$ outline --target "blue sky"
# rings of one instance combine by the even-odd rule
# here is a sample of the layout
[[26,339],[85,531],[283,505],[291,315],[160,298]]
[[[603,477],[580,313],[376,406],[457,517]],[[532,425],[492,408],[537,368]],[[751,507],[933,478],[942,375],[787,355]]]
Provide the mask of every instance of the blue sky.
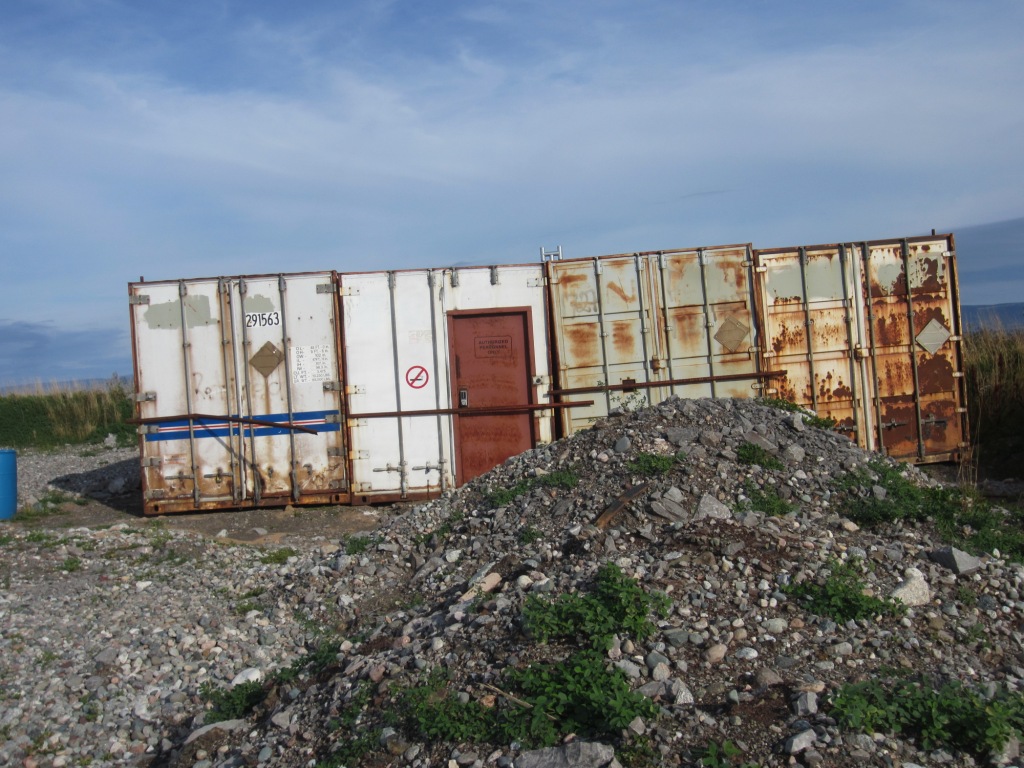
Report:
[[[1024,217],[1024,7],[1019,0],[964,2],[898,0],[849,3],[667,0],[264,2],[121,0],[6,0],[0,7],[0,275],[6,299],[0,309],[0,385],[130,372],[126,284],[131,280],[325,269],[354,270],[533,261],[540,246],[561,245],[568,256],[740,242],[769,247],[947,231]],[[1024,294],[1024,258],[1018,225],[1012,255],[960,252],[965,303],[1019,301]]]

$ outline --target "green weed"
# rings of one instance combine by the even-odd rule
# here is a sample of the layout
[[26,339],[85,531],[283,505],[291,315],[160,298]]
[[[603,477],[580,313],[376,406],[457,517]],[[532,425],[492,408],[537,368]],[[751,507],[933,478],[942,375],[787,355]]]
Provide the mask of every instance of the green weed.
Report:
[[288,547],[283,547],[278,549],[267,552],[260,557],[260,562],[264,564],[273,565],[278,565],[285,564],[290,558],[299,554],[294,548]]
[[61,570],[71,573],[80,570],[82,563],[81,559],[77,557],[71,556],[64,560],[61,566]]
[[614,563],[607,563],[597,572],[593,591],[588,594],[563,594],[553,601],[530,595],[523,609],[524,628],[541,642],[557,639],[576,640],[593,647],[608,649],[613,634],[626,633],[640,640],[650,637],[655,629],[648,616],[653,612],[661,616],[666,615],[671,602],[663,593],[650,594],[641,589],[635,580],[628,577]]
[[1020,735],[1024,726],[1024,694],[1002,691],[990,699],[956,681],[947,682],[937,687],[922,679],[872,680],[843,686],[832,699],[832,715],[847,729],[864,732],[879,732],[913,737],[926,750],[949,748],[965,751],[980,757],[999,751],[1012,735]]
[[809,611],[814,614],[831,618],[838,622],[868,618],[878,615],[897,615],[903,612],[902,605],[891,601],[887,601],[864,593],[865,584],[859,578],[859,560],[843,562],[834,559],[828,564],[829,574],[822,583],[806,582],[784,586],[782,591],[792,596]]
[[574,653],[565,661],[532,665],[522,670],[509,670],[506,677],[520,696],[533,706],[529,709],[513,709],[508,711],[503,726],[504,733],[518,740],[527,740],[547,746],[558,742],[562,734],[574,733],[589,737],[600,737],[618,733],[637,717],[654,719],[660,711],[654,702],[631,689],[628,678],[622,670],[608,666],[603,653],[593,648]]
[[337,664],[337,656],[340,652],[341,642],[333,637],[321,641],[311,653],[296,658],[289,666],[278,671],[275,676],[276,680],[282,682],[291,682],[299,678],[303,671],[315,676],[331,666]]
[[[719,744],[711,741],[702,751],[698,763],[701,768],[731,768],[736,765],[736,760],[743,755],[743,750],[728,739]],[[757,763],[745,762],[739,768],[756,768]]]
[[60,658],[58,654],[49,650],[44,650],[38,655],[36,660],[39,666],[44,667],[48,666]]
[[667,455],[656,454],[645,452],[639,452],[634,459],[627,462],[626,467],[631,473],[649,476],[656,476],[668,473],[676,462],[676,457]]
[[[837,485],[837,490],[845,496],[839,510],[856,522],[868,526],[904,520],[915,522],[931,520],[944,541],[976,554],[998,549],[1002,555],[1017,561],[1024,560],[1024,512],[1018,511],[1006,513],[994,507],[982,498],[964,489],[947,487],[919,487],[904,477],[902,468],[883,459],[874,459],[864,468],[848,473]],[[885,490],[884,498],[878,498],[871,490],[876,484]]]
[[486,495],[485,500],[488,507],[493,508],[503,507],[509,504],[515,499],[531,490],[533,486],[532,482],[528,480],[524,480],[509,488],[501,488],[493,491]]
[[748,481],[745,485],[745,494],[748,498],[745,507],[762,512],[771,516],[783,516],[793,511],[794,505],[780,496],[778,490],[773,486],[766,485],[763,489],[752,482]]
[[345,539],[345,554],[352,556],[362,554],[368,551],[376,541],[375,537],[371,536],[352,536]]
[[247,681],[229,688],[218,687],[206,682],[201,685],[199,691],[200,696],[208,705],[204,720],[208,724],[246,717],[265,697],[265,691],[260,683],[253,681]]
[[773,470],[780,470],[784,468],[783,464],[767,450],[761,446],[748,442],[744,442],[737,448],[737,458],[740,463],[748,465],[758,465],[764,469]]
[[484,496],[485,505],[492,509],[506,506],[516,499],[537,487],[556,488],[570,490],[578,485],[579,481],[578,473],[573,469],[564,469],[520,481],[510,488],[495,489]]
[[519,531],[519,536],[518,536],[520,543],[527,545],[531,544],[542,538],[543,536],[542,532],[529,524]]
[[558,488],[570,490],[576,487],[579,482],[579,477],[577,472],[573,469],[566,469],[552,472],[545,475],[539,475],[534,480],[534,485],[542,487]]

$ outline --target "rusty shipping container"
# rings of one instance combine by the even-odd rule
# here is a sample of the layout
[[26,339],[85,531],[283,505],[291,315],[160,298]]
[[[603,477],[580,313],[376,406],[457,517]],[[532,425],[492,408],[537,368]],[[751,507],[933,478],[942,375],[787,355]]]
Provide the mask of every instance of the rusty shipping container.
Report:
[[774,394],[832,418],[863,447],[909,461],[932,462],[958,459],[968,448],[967,412],[954,242],[951,235],[756,251],[757,279],[765,335],[764,370],[786,372],[775,384]]
[[783,397],[838,421],[840,429],[867,448],[916,462],[954,460],[967,448],[967,429],[955,258],[951,235],[755,251],[750,244],[660,251],[515,265],[357,273],[322,272],[130,283],[129,296],[145,514],[292,504],[367,503],[431,497],[468,481],[522,451],[587,427],[612,410],[659,402],[667,397]]

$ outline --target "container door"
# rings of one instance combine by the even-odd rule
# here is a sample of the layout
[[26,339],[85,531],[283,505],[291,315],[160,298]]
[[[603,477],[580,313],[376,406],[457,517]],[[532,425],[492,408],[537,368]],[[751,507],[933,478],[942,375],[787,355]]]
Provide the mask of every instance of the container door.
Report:
[[951,238],[939,237],[862,244],[864,257],[862,287],[868,322],[871,366],[876,388],[873,411],[882,447],[891,456],[922,461],[942,461],[957,457],[966,444],[967,434],[959,309]]
[[510,457],[534,447],[532,414],[526,409],[520,412],[504,413],[499,411],[530,404],[531,378],[530,362],[531,352],[527,344],[530,320],[528,311],[497,310],[480,312],[450,313],[449,318],[453,396],[456,400],[457,414],[455,421],[457,482],[463,484],[488,471]]
[[234,506],[242,497],[237,435],[226,416],[237,412],[236,376],[232,359],[232,325],[226,302],[227,284],[222,280],[194,280],[156,283],[138,283],[129,285],[138,418],[144,420],[140,428],[143,511],[148,514]]
[[341,418],[335,287],[331,274],[305,274],[243,278],[233,282],[236,337],[236,364],[240,373],[239,432],[243,462],[244,496],[254,504],[288,501],[307,503],[331,503],[342,500],[347,489],[345,456]]
[[134,353],[142,436],[144,513],[151,514],[251,506],[274,502],[331,503],[342,502],[347,486],[340,419],[335,290],[331,273],[268,277],[131,284]]
[[860,405],[862,381],[855,352],[862,344],[857,328],[854,303],[857,298],[849,249],[835,245],[761,251],[757,253],[765,328],[764,366],[767,371],[785,371],[785,376],[771,380],[776,396],[795,403],[837,422],[837,427],[867,448],[866,438],[874,426],[869,422],[865,425],[864,412]]

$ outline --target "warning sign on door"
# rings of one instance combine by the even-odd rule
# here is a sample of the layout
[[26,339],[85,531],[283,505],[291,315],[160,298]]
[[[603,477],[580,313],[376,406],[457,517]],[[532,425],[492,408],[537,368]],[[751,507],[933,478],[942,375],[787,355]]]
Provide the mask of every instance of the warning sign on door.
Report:
[[429,372],[422,366],[417,365],[409,368],[406,373],[405,378],[407,384],[414,389],[420,389],[426,386],[429,380]]
[[489,336],[487,337],[475,337],[475,357],[480,358],[512,358],[512,336]]

